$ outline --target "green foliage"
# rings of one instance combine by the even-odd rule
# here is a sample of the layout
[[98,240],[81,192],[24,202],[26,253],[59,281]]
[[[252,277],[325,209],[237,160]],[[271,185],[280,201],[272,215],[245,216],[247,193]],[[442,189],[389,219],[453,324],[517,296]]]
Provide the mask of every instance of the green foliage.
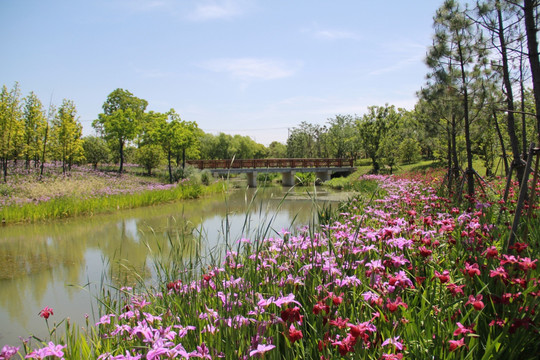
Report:
[[92,126],[110,142],[112,147],[117,149],[119,156],[120,163],[119,172],[123,172],[124,156],[124,148],[127,142],[134,140],[139,133],[144,112],[148,104],[146,100],[137,98],[133,94],[126,90],[120,89],[115,89],[108,97],[103,106],[104,112],[98,115],[98,119],[93,122]]
[[[363,150],[372,161],[373,172],[378,173],[380,166],[380,156],[379,149],[388,130],[396,125],[400,115],[396,111],[393,105],[389,107],[387,103],[384,107],[380,106],[372,106],[368,108],[368,112],[360,119],[357,119],[356,125],[357,124],[360,142]],[[393,156],[389,155],[389,159],[393,159]]]
[[400,161],[405,164],[410,164],[418,161],[420,157],[420,148],[419,144],[417,140],[412,138],[405,138],[399,145],[399,151],[398,149]]
[[24,151],[27,169],[29,166],[30,160],[37,162],[42,151],[42,145],[45,131],[47,130],[47,122],[44,110],[41,102],[37,96],[31,91],[30,94],[25,98],[24,115],[23,113],[25,127],[24,134]]
[[212,179],[212,175],[209,171],[205,169],[200,174],[200,179],[202,184],[206,186],[210,185]]
[[328,120],[329,127],[328,129],[327,138],[329,150],[329,156],[333,158],[353,158],[358,153],[359,149],[357,140],[358,138],[358,129],[355,125],[355,119],[350,115],[336,115],[335,118]]
[[156,145],[145,145],[138,149],[137,148],[136,157],[137,163],[146,169],[148,175],[152,175],[152,170],[160,165],[163,159],[163,152],[160,146]]
[[268,157],[271,158],[285,158],[287,155],[287,146],[277,141],[274,141],[269,145],[268,150]]
[[297,172],[295,175],[295,182],[297,185],[304,186],[313,185],[315,182],[316,176],[315,178],[315,173],[311,172]]
[[20,105],[20,94],[19,85],[16,83],[10,91],[4,84],[0,93],[0,157],[3,173],[4,182],[7,181],[8,160],[16,159],[22,148],[21,145],[23,141],[24,127]]
[[301,122],[299,126],[291,129],[287,140],[287,156],[290,158],[314,158],[329,157],[328,144],[326,135],[327,131],[326,127],[315,124],[310,124],[306,122]]
[[177,182],[183,179],[190,179],[198,177],[198,170],[192,166],[190,165],[186,165],[185,168],[179,167],[177,167],[173,173],[173,182]]
[[62,160],[62,164],[64,173],[71,169],[72,165],[84,159],[84,153],[82,135],[82,126],[77,118],[77,111],[74,102],[70,100],[64,99],[58,110],[57,116],[52,120],[51,137],[51,144],[53,153]]
[[216,136],[209,134],[204,134],[199,136],[201,147],[200,156],[204,159],[258,159],[268,157],[268,151],[264,145],[256,143],[254,140],[247,136],[236,135],[232,136],[224,133],[221,133]]
[[266,186],[271,185],[273,181],[280,177],[280,173],[258,173],[257,178],[257,182],[258,186]]
[[349,190],[352,188],[352,184],[351,180],[347,177],[337,177],[325,182],[324,181],[324,185],[333,189],[342,190]]
[[94,169],[98,169],[97,168],[98,163],[103,162],[107,162],[110,154],[109,149],[105,140],[101,138],[93,136],[88,136],[83,138],[83,143],[84,155],[87,161],[93,165]]

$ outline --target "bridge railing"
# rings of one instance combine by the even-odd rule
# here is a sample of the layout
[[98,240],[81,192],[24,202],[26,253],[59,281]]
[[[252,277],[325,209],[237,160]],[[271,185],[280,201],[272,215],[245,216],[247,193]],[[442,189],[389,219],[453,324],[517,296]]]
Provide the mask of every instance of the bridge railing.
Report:
[[205,169],[234,169],[257,168],[318,168],[353,167],[353,159],[338,159],[318,158],[314,159],[292,158],[282,158],[280,159],[243,159],[207,160],[189,160],[185,163],[202,170]]

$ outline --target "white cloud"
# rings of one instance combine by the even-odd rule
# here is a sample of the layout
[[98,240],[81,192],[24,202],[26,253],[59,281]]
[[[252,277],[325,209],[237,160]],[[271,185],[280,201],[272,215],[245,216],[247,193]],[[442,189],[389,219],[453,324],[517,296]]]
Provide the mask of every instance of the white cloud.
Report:
[[212,0],[208,1],[198,1],[196,7],[189,15],[189,19],[196,21],[204,21],[209,20],[231,18],[242,14],[245,10],[244,3],[240,1],[226,0]]
[[406,41],[396,42],[382,44],[381,46],[384,59],[391,59],[393,60],[392,64],[388,65],[372,70],[367,74],[372,75],[379,75],[387,73],[396,72],[423,62],[426,54],[426,46]]
[[347,31],[335,30],[319,30],[314,32],[314,36],[321,39],[333,40],[346,39],[360,39],[360,36],[352,32]]
[[277,60],[256,58],[224,58],[220,59],[216,59],[205,62],[202,66],[208,70],[216,72],[227,73],[233,78],[244,81],[259,80],[271,80],[288,77],[292,76],[300,65],[299,63],[292,64]]

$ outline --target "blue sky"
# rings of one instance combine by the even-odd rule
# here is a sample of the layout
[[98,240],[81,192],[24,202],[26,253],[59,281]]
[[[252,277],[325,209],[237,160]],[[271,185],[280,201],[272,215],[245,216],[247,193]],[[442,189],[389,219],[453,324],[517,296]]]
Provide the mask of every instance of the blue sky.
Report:
[[370,105],[390,104],[411,109],[416,101],[415,93],[424,83],[427,70],[423,60],[432,37],[432,17],[443,0],[309,0],[104,0],[82,1],[0,0],[0,30],[3,35],[0,62],[0,83],[11,88],[17,80],[24,96],[33,90],[47,107],[50,101],[59,106],[64,98],[75,101],[85,135],[94,134],[91,123],[101,111],[108,94],[117,88],[123,88],[148,101],[148,110],[165,112],[172,108],[185,120],[195,121],[204,132],[248,135],[258,142],[268,145],[273,140],[285,142],[288,130],[304,121],[323,125],[337,114],[362,115]]

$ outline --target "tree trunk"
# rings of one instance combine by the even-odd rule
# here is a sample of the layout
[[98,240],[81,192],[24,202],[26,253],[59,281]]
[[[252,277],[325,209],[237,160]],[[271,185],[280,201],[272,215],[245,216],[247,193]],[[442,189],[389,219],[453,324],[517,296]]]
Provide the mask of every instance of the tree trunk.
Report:
[[474,175],[472,159],[472,149],[470,133],[469,105],[468,92],[468,87],[466,81],[466,74],[464,66],[464,61],[461,42],[457,42],[460,61],[461,79],[462,83],[463,97],[463,102],[465,133],[466,150],[467,162],[467,168],[466,172],[468,193],[469,197],[473,196],[475,191],[474,188]]
[[524,14],[526,30],[529,61],[531,70],[536,110],[537,130],[537,135],[540,143],[540,62],[538,48],[537,31],[534,10],[535,4],[535,0],[524,0]]
[[120,155],[120,160],[119,173],[120,175],[123,171],[124,153],[124,142],[122,141],[118,142],[120,143],[119,151]]
[[169,148],[167,152],[168,158],[168,166],[169,176],[169,180],[172,185],[173,182],[172,172],[171,159],[171,151]]
[[519,139],[516,134],[515,127],[515,118],[514,114],[515,112],[512,85],[510,78],[510,74],[508,60],[506,40],[504,34],[504,27],[502,13],[500,6],[497,8],[498,24],[498,34],[501,51],[503,74],[503,82],[506,95],[507,117],[507,128],[510,140],[510,143],[513,156],[513,163],[516,170],[516,174],[519,182],[521,184],[523,175],[524,167],[523,161],[521,160],[520,153]]
[[527,131],[526,124],[525,91],[524,81],[523,66],[523,53],[521,53],[520,58],[520,94],[521,102],[520,106],[521,114],[522,139],[522,157],[526,162],[528,153]]
[[456,115],[452,114],[451,128],[451,132],[452,138],[451,137],[452,145],[452,162],[453,164],[451,169],[452,171],[453,180],[457,183],[460,177],[460,168],[457,151],[457,142],[456,138],[457,136],[457,132]]
[[4,158],[4,156],[1,160],[2,166],[2,170],[4,183],[7,183],[7,158]]
[[496,110],[493,110],[493,117],[496,130],[501,146],[502,155],[503,159],[503,163],[505,168],[505,175],[508,176],[509,172],[509,168],[504,140],[499,126],[497,118]]
[[47,120],[47,125],[45,129],[44,139],[43,144],[42,155],[41,160],[40,179],[43,177],[44,168],[45,160],[46,149],[48,134],[49,126]]
[[448,189],[448,193],[449,199],[452,195],[453,175],[452,153],[453,155],[452,148],[452,131],[447,122],[446,130],[447,134],[447,166],[448,168],[447,173]]
[[182,150],[182,168],[185,169],[186,159],[186,150],[184,147]]

